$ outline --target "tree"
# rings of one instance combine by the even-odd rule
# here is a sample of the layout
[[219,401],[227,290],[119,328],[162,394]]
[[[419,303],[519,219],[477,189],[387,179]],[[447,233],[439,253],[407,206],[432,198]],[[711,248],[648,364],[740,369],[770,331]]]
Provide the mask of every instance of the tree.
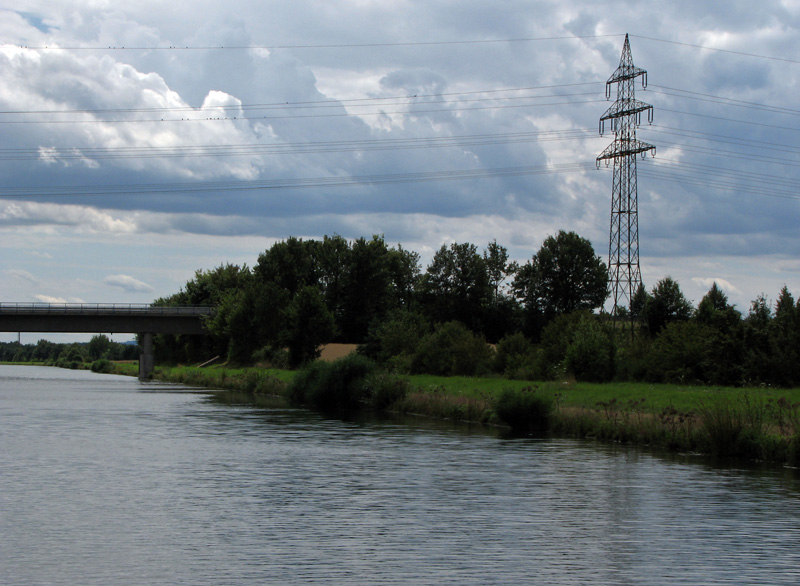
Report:
[[228,341],[228,357],[235,362],[248,363],[252,360],[254,352],[268,346],[276,346],[285,327],[284,320],[284,309],[290,301],[289,293],[272,282],[266,283],[254,282],[242,289],[230,292],[220,305],[216,314],[209,325],[212,331]]
[[637,319],[642,317],[644,313],[644,309],[648,301],[648,294],[643,283],[640,282],[631,300],[630,309],[631,318]]
[[[159,298],[154,302],[154,306],[205,305],[218,307],[229,293],[243,289],[254,277],[247,266],[240,267],[232,264],[225,264],[209,271],[197,270],[193,279],[187,282],[180,292],[165,298]],[[207,336],[190,336],[167,334],[159,334],[154,337],[155,352],[161,361],[177,363],[205,361],[211,357],[226,354],[228,346],[228,338],[213,333]]]
[[452,243],[449,247],[444,245],[436,252],[420,284],[420,295],[427,314],[433,322],[459,321],[473,331],[482,332],[484,328],[486,310],[491,294],[491,287],[485,259],[478,253],[476,245]]
[[346,278],[351,256],[350,244],[342,236],[336,235],[330,238],[326,235],[316,249],[317,257],[316,261],[321,289],[328,307],[339,325],[343,317],[347,283]]
[[730,385],[740,384],[744,376],[744,365],[745,350],[744,343],[745,337],[741,314],[728,302],[728,298],[714,282],[712,287],[699,303],[693,319],[697,322],[710,327],[710,334],[711,338],[705,364],[705,377],[707,381],[717,384]]
[[174,302],[164,304],[191,305],[204,305],[217,306],[228,291],[239,289],[251,279],[251,273],[247,266],[241,267],[227,263],[209,271],[197,270],[194,279],[187,282],[182,292],[165,300]]
[[32,361],[45,362],[53,362],[57,359],[62,348],[61,345],[42,339],[37,342],[36,346],[32,349],[30,357]]
[[335,323],[332,315],[328,309],[318,288],[311,286],[305,286],[294,297],[286,309],[286,328],[283,335],[285,345],[288,349],[290,366],[297,367],[320,356],[320,346],[332,339],[335,331]]
[[507,278],[516,273],[519,267],[516,262],[508,262],[508,250],[493,240],[488,245],[483,254],[492,293],[489,301],[484,320],[484,333],[489,341],[495,343],[509,334],[519,330],[520,307],[515,298],[507,294],[504,285]]
[[389,250],[382,236],[375,235],[369,240],[361,237],[352,243],[345,277],[344,300],[344,311],[339,324],[342,340],[353,343],[363,342],[367,334],[372,321],[383,319],[391,307],[393,294],[391,279]]
[[717,314],[730,308],[727,297],[717,285],[716,280],[709,291],[701,300],[697,307],[694,318],[702,323],[711,324]]
[[607,266],[596,254],[590,242],[573,232],[566,233],[562,230],[555,236],[548,237],[531,261],[520,267],[513,284],[513,290],[525,309],[529,329],[534,338],[538,338],[541,328],[556,316],[568,314],[581,309],[593,310],[602,306],[607,296]]
[[106,336],[101,334],[99,335],[93,336],[87,346],[88,356],[91,360],[96,360],[102,358],[107,358],[112,346],[112,341]]
[[294,295],[306,286],[318,284],[319,274],[316,258],[316,254],[319,243],[315,241],[304,241],[295,237],[289,237],[287,240],[275,243],[271,248],[259,255],[254,271],[257,278],[263,282],[273,282],[283,289]]
[[796,308],[795,307],[794,299],[787,286],[785,284],[780,292],[776,305],[775,314],[775,318],[781,320],[791,320],[794,316]]
[[503,282],[513,271],[516,267],[515,263],[508,263],[509,256],[507,248],[499,245],[495,239],[489,243],[483,253],[483,257],[486,264],[488,276],[493,293],[492,300],[494,304],[498,304],[501,294],[501,287]]
[[413,251],[405,250],[399,243],[397,247],[389,250],[389,273],[394,292],[394,309],[400,308],[411,309],[413,295],[420,276],[420,255]]
[[686,321],[692,316],[692,307],[681,291],[678,283],[668,276],[658,282],[652,291],[651,295],[648,299],[644,309],[644,318],[651,336],[656,336],[669,323],[676,321]]
[[776,304],[775,315],[770,324],[769,328],[772,352],[775,360],[775,367],[772,374],[774,382],[785,387],[800,383],[800,309],[795,305],[793,296],[785,285],[781,291]]

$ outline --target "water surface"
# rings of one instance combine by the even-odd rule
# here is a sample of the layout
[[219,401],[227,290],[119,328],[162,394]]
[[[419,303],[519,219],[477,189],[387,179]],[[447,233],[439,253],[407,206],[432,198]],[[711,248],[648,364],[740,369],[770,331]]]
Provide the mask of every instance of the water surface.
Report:
[[220,405],[198,391],[161,383],[142,383],[132,378],[36,367],[0,366],[0,583],[7,585],[274,584],[451,584],[455,585],[518,584],[566,585],[605,584],[800,584],[800,481],[787,469],[714,468],[699,461],[656,456],[643,451],[570,440],[504,440],[492,433],[430,424],[371,420],[345,422],[294,409]]

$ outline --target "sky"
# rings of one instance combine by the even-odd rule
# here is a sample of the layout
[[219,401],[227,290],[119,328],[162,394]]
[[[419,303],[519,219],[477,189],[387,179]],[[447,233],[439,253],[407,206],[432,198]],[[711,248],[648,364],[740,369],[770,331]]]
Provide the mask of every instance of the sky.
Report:
[[227,263],[254,266],[260,253],[286,237],[317,238],[337,234],[349,239],[376,234],[421,254],[424,268],[442,244],[469,242],[482,248],[494,238],[520,263],[532,258],[546,237],[565,229],[589,239],[600,256],[608,260],[612,170],[595,159],[614,139],[609,125],[599,134],[599,119],[607,109],[606,82],[616,68],[627,32],[635,65],[647,71],[647,88],[637,79],[636,98],[653,106],[653,124],[643,118],[636,137],[656,146],[656,155],[637,162],[641,273],[648,290],[667,275],[677,280],[686,296],[696,304],[715,281],[743,314],[761,293],[773,303],[784,285],[800,297],[800,105],[796,104],[800,74],[800,1],[763,0],[756,11],[751,3],[596,1],[351,0],[114,2],[109,0],[14,1],[0,3],[0,302],[145,303],[178,291],[195,273]]

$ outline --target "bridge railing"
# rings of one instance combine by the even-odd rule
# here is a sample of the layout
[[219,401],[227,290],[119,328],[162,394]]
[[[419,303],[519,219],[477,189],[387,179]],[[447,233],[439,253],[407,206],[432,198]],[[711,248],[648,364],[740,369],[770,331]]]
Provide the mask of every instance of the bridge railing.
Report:
[[213,313],[213,308],[206,306],[154,306],[147,304],[90,303],[47,303],[25,302],[0,302],[0,313],[13,314],[75,314],[98,315],[163,315],[182,316],[209,315]]

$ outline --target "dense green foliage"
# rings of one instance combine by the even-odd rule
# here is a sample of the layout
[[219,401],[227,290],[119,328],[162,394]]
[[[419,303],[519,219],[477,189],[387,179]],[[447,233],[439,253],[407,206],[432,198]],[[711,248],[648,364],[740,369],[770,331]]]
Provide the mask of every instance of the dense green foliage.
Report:
[[333,342],[360,343],[359,351],[392,372],[474,376],[495,373],[526,380],[570,379],[598,382],[628,380],[689,384],[790,386],[800,384],[800,307],[785,286],[773,307],[763,295],[754,301],[747,316],[733,307],[716,283],[695,308],[685,297],[676,281],[667,276],[649,290],[640,286],[629,308],[619,308],[631,321],[614,324],[597,312],[606,300],[606,267],[587,239],[564,231],[547,238],[531,260],[521,265],[509,261],[507,249],[492,240],[483,251],[468,243],[443,244],[423,271],[418,253],[387,245],[381,236],[348,241],[338,235],[318,241],[287,238],[260,254],[255,268],[224,265],[210,271],[199,271],[183,290],[157,304],[211,304],[218,308],[205,337],[158,336],[156,352],[161,362],[200,362],[218,355],[238,364],[262,362],[294,368],[317,358],[321,344]]
[[520,268],[514,280],[514,291],[521,300],[525,309],[526,319],[526,332],[535,338],[543,326],[559,315],[567,314],[584,309],[590,310],[601,307],[607,296],[607,270],[605,264],[596,255],[589,241],[572,232],[560,231],[555,237],[548,237],[531,261]]
[[538,392],[529,387],[521,389],[505,388],[494,401],[494,409],[499,420],[509,426],[515,434],[540,433],[547,431],[554,408],[554,401],[552,397]]
[[[259,357],[268,359],[286,348],[290,365],[299,365],[316,357],[316,348],[327,342],[359,343],[372,348],[366,353],[382,361],[401,354],[409,364],[412,346],[434,331],[439,323],[458,322],[479,338],[492,343],[523,329],[536,340],[549,319],[576,308],[598,309],[605,299],[605,266],[587,241],[572,233],[560,232],[557,237],[548,239],[539,254],[525,268],[509,262],[507,249],[492,240],[483,251],[468,242],[441,246],[423,273],[418,253],[387,245],[381,235],[348,241],[340,236],[326,237],[321,241],[293,238],[278,242],[260,255],[254,268],[223,265],[209,271],[198,271],[181,292],[156,301],[157,305],[214,305],[217,314],[207,322],[209,335],[202,339],[178,336],[157,336],[156,354],[168,362],[198,362],[218,354],[243,365]],[[411,331],[404,342],[395,327],[395,341],[404,348],[388,357],[389,348],[374,345],[378,337],[389,343],[387,324],[410,324]],[[541,305],[553,290],[560,295],[556,303]]]
[[316,361],[308,364],[299,371],[289,384],[286,395],[291,403],[307,406],[326,412],[336,412],[364,408],[382,409],[402,399],[407,391],[407,383],[379,372],[376,364],[366,357],[355,354],[332,362]]

